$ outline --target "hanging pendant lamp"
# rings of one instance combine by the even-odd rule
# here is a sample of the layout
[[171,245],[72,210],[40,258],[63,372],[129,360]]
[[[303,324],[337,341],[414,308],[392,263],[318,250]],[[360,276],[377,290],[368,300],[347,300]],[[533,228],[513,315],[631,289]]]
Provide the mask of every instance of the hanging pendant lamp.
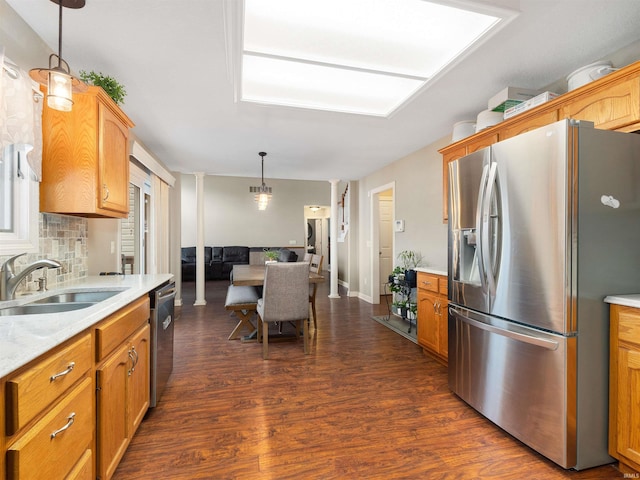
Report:
[[250,188],[250,192],[255,194],[255,200],[258,205],[258,210],[265,210],[272,196],[272,188],[265,185],[264,178],[264,157],[268,154],[265,152],[259,152],[259,156],[261,157],[262,161],[262,181],[261,186],[257,187],[253,186],[249,187]]
[[73,103],[72,97],[72,93],[87,91],[87,86],[80,80],[72,75],[71,76],[69,64],[62,58],[62,15],[63,7],[77,9],[85,7],[85,0],[50,0],[59,6],[58,54],[51,54],[49,58],[49,68],[33,68],[29,73],[31,78],[41,84],[47,86],[47,105],[53,109],[66,112],[71,111]]

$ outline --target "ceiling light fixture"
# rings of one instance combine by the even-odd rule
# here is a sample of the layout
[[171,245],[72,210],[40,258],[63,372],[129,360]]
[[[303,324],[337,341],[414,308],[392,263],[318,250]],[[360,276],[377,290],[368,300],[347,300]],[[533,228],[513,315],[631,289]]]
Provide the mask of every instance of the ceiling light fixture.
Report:
[[261,157],[262,161],[262,182],[260,187],[250,186],[250,193],[255,193],[255,200],[258,205],[258,210],[265,210],[272,196],[272,188],[265,185],[264,178],[264,157],[268,154],[265,152],[259,152],[259,156]]
[[81,8],[85,6],[85,0],[50,0],[59,6],[58,54],[51,54],[49,58],[49,68],[37,68],[30,70],[30,77],[39,83],[47,86],[47,105],[53,109],[66,112],[71,111],[73,103],[72,96],[72,92],[81,92],[86,91],[87,87],[81,80],[71,75],[69,65],[62,57],[62,15],[63,7],[77,9]]
[[240,100],[248,102],[387,117],[415,96],[432,80],[449,68],[482,39],[507,23],[517,13],[497,7],[484,6],[473,0],[405,0],[398,2],[383,0],[311,0],[303,2],[299,0],[244,0],[241,60],[238,67],[239,79],[238,91]]

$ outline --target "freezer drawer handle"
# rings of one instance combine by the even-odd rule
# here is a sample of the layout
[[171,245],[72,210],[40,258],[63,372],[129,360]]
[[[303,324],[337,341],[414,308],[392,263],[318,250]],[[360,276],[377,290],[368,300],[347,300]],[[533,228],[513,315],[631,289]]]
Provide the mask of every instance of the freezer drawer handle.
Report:
[[502,329],[474,320],[459,313],[453,310],[455,316],[459,318],[463,321],[471,325],[486,331],[500,335],[512,338],[518,341],[531,344],[551,350],[557,350],[558,346],[558,342],[544,339],[529,335]]

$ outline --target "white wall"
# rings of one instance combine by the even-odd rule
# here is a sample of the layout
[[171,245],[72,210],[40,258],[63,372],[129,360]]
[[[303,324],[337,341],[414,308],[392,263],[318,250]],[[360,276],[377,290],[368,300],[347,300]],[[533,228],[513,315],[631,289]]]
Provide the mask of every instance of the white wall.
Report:
[[[265,183],[273,189],[272,200],[265,211],[258,211],[253,194],[249,192],[249,187],[260,185],[261,180],[257,178],[216,176],[208,175],[204,177],[205,231],[205,246],[229,246],[234,245],[279,247],[293,245],[303,247],[306,239],[306,224],[304,218],[304,205],[330,205],[330,183],[323,181],[305,181],[266,179]],[[195,175],[183,174],[181,178],[182,246],[194,246],[196,242],[196,214]]]
[[[364,178],[358,182],[358,215],[359,227],[357,268],[359,296],[370,301],[372,292],[371,283],[371,191],[391,182],[395,182],[395,219],[405,220],[405,231],[394,233],[394,256],[401,251],[409,249],[420,252],[424,258],[424,265],[440,269],[446,271],[447,255],[447,225],[442,222],[442,156],[437,150],[451,143],[448,136],[440,140],[404,157]],[[349,262],[352,269],[355,260]]]

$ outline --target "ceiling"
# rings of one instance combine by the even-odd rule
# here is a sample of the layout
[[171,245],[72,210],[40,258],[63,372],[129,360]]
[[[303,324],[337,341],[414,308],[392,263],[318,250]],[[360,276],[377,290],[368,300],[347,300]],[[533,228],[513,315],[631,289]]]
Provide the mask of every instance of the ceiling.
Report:
[[[260,177],[260,151],[266,151],[265,178],[319,180],[360,178],[451,133],[453,123],[475,118],[492,96],[507,86],[541,89],[556,82],[583,65],[589,64],[640,40],[640,9],[636,0],[485,0],[483,4],[520,11],[517,17],[459,61],[443,71],[409,103],[388,118],[235,102],[234,80],[234,43],[238,35],[240,0],[87,0],[84,9],[64,9],[62,55],[74,71],[93,70],[112,76],[125,85],[128,94],[122,108],[135,123],[134,134],[171,171],[254,177]],[[6,0],[55,52],[57,50],[58,6],[49,0]],[[47,57],[31,67],[47,66]]]

